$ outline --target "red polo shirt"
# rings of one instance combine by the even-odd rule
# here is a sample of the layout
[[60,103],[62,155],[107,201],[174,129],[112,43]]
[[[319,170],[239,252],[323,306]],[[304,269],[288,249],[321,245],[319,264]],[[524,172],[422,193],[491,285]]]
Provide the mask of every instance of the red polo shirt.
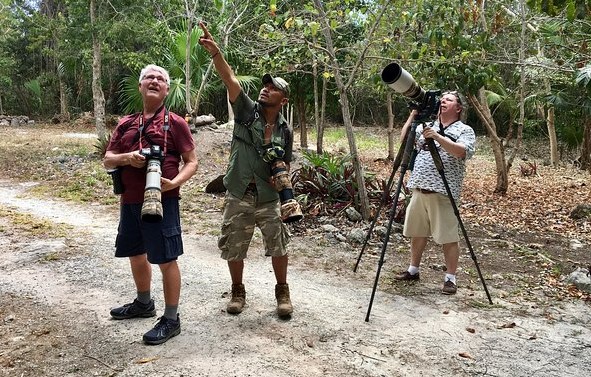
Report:
[[[143,118],[144,128],[140,139],[139,130],[140,114],[129,115],[121,119],[113,133],[107,150],[119,153],[125,153],[133,151],[138,151],[142,148],[149,148],[150,144],[145,135],[147,134],[150,141],[160,146],[163,152],[165,139],[164,122],[165,109],[163,107],[152,120]],[[172,179],[178,174],[181,160],[181,154],[193,150],[195,145],[189,126],[183,118],[169,111],[169,129],[166,136],[166,155],[162,164],[162,177]],[[144,193],[146,179],[146,168],[136,168],[128,165],[122,167],[122,179],[125,190],[121,197],[121,204],[143,203]],[[180,187],[162,193],[162,197],[180,197]]]

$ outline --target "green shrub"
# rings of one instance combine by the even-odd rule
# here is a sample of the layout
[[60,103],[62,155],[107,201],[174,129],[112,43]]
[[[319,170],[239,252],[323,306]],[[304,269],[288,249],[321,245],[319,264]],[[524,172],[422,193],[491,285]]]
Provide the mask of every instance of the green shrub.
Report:
[[103,137],[99,137],[95,143],[94,146],[98,154],[101,160],[104,156],[106,152],[111,137],[111,133],[106,133]]
[[[305,211],[312,215],[333,213],[354,204],[357,208],[356,194],[358,189],[354,168],[349,155],[332,155],[326,152],[319,154],[307,151],[303,152],[304,164],[301,168],[295,170],[292,176],[292,184],[298,196],[297,198]],[[365,174],[365,182],[370,200],[381,200],[383,191],[386,186],[385,181],[378,182],[373,174]]]

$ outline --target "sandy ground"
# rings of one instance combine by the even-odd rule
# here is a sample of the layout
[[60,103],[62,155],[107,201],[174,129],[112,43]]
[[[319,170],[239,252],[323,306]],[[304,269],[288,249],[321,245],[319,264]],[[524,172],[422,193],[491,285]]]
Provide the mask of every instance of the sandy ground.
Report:
[[[239,317],[224,313],[229,280],[226,264],[219,258],[215,236],[196,236],[185,226],[185,255],[179,259],[183,278],[181,312],[182,333],[161,346],[146,346],[141,341],[141,335],[152,326],[155,319],[116,321],[109,319],[108,310],[133,298],[134,290],[127,263],[112,256],[118,216],[112,207],[86,206],[36,199],[26,196],[28,186],[0,180],[0,206],[72,227],[66,237],[24,237],[17,232],[9,232],[7,219],[1,219],[0,262],[0,376],[420,376],[585,376],[591,374],[591,310],[586,304],[562,304],[542,310],[534,307],[517,307],[494,296],[493,307],[471,307],[463,304],[472,297],[485,301],[482,289],[460,289],[456,296],[444,296],[436,292],[418,297],[401,297],[378,290],[369,321],[365,321],[373,280],[364,282],[295,265],[288,274],[295,311],[291,320],[283,321],[275,316],[274,280],[269,260],[253,252],[247,261],[245,273],[248,307]],[[163,309],[160,273],[154,268],[153,290],[159,315]]]

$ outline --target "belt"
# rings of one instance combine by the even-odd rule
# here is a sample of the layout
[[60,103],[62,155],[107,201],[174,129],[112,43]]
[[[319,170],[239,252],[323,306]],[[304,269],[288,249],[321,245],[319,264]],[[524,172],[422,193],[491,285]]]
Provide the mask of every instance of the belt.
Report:
[[437,193],[436,191],[428,190],[420,188],[414,188],[418,191],[424,194],[430,194]]

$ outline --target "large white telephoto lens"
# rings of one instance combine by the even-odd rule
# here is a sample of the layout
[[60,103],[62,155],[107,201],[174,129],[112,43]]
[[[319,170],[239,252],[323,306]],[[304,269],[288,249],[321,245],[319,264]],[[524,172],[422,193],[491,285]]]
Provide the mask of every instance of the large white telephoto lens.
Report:
[[382,81],[395,91],[416,101],[421,101],[425,95],[425,91],[419,86],[410,74],[396,63],[391,63],[384,68],[381,74]]

